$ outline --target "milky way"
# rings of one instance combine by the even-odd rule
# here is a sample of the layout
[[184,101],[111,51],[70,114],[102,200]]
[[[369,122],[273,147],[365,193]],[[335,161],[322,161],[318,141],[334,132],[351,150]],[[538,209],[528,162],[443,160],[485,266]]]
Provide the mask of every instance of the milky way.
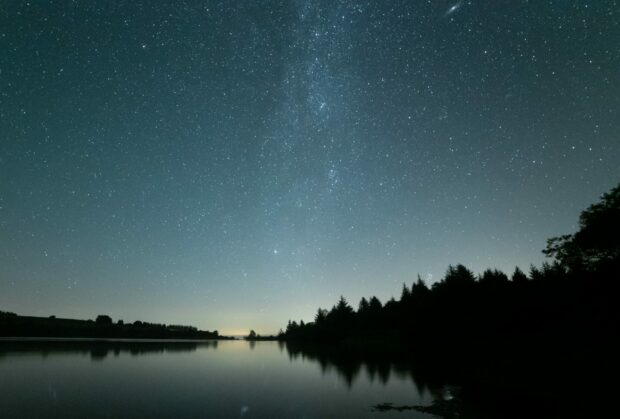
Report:
[[251,327],[260,332],[274,332],[290,318],[310,320],[317,306],[330,307],[342,293],[354,303],[365,294],[387,299],[419,274],[430,283],[439,279],[449,264],[463,263],[477,272],[492,266],[507,270],[542,263],[546,238],[574,231],[579,212],[620,180],[620,70],[618,2],[513,1],[328,1],[178,2],[123,1],[107,2],[9,2],[0,8],[0,309],[27,314],[90,318],[105,312],[117,318],[191,324],[232,333]]

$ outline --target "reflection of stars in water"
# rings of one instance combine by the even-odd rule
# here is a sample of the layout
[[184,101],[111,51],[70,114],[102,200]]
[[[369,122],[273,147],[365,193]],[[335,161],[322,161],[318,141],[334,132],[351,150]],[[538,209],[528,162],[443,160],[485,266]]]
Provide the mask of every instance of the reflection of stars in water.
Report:
[[445,12],[444,17],[446,17],[452,14],[458,10],[461,7],[462,3],[463,2],[459,2],[453,5]]

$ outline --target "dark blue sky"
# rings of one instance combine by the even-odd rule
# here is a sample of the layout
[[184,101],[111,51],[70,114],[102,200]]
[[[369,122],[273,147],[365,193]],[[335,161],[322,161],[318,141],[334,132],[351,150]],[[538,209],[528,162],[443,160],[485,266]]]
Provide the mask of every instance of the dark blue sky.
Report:
[[354,304],[365,294],[387,299],[420,274],[429,284],[441,278],[448,264],[463,263],[477,272],[492,266],[508,271],[542,262],[546,238],[575,231],[579,212],[620,181],[620,4],[616,1],[303,1],[33,1],[0,4],[0,309],[26,314],[89,318],[105,312],[118,319],[190,324],[231,334],[244,331],[275,332],[290,318],[311,319],[317,307],[330,307],[342,293]]

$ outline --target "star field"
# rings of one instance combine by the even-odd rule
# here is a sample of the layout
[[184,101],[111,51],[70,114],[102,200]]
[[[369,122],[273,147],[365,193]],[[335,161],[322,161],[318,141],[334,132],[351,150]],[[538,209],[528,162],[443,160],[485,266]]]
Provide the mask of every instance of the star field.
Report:
[[546,238],[575,231],[579,212],[620,181],[620,4],[616,1],[281,1],[223,1],[9,2],[0,7],[0,309],[26,314],[89,318],[105,312],[116,318],[190,324],[227,333],[245,332],[251,327],[262,333],[276,332],[289,317],[310,320],[317,306],[330,307],[342,293],[353,302],[367,294],[386,299],[419,274],[430,283],[440,278],[449,264],[463,263],[478,273],[489,266],[507,270],[542,263]]

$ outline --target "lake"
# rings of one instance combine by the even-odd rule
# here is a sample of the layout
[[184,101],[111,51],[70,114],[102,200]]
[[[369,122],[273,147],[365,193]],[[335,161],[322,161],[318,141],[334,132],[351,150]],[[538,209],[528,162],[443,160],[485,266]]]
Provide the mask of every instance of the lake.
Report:
[[347,359],[346,355],[332,358],[298,348],[294,349],[281,342],[213,341],[192,342],[146,341],[95,341],[56,340],[41,342],[0,340],[0,418],[71,417],[106,418],[134,417],[225,418],[429,418],[434,416],[413,410],[373,412],[373,406],[388,402],[398,405],[430,405],[437,396],[437,390],[429,391],[408,369],[387,363],[373,364]]

